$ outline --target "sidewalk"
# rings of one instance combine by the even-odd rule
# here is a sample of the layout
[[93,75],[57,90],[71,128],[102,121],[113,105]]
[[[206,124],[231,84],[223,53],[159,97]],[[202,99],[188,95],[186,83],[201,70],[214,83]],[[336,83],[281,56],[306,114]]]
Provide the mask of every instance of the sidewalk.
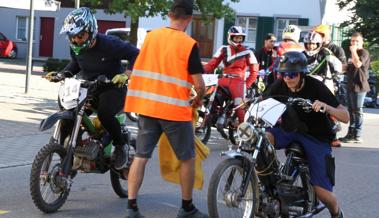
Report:
[[53,112],[56,106],[56,102],[59,84],[50,83],[41,77],[42,73],[42,66],[34,66],[33,74],[30,78],[29,88],[29,92],[25,94],[26,69],[24,60],[16,60],[0,59],[0,106],[1,110],[0,117],[0,169],[4,167],[23,165],[32,163],[34,154],[44,145],[40,143],[47,141],[51,132],[40,132],[38,128],[40,120],[44,118]]

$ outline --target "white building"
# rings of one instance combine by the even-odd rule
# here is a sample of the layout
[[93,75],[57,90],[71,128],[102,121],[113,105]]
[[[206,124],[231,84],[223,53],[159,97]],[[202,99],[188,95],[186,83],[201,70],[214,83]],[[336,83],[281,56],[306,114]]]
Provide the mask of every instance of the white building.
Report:
[[[195,14],[194,19],[187,31],[187,32],[199,42],[201,57],[210,57],[222,44],[226,43],[225,37],[227,29],[232,25],[242,25],[247,31],[247,36],[246,45],[251,47],[258,48],[262,46],[264,36],[268,33],[275,33],[280,40],[282,29],[289,24],[295,24],[306,30],[313,26],[323,23],[332,25],[337,24],[344,20],[348,15],[344,12],[339,12],[338,8],[335,4],[336,0],[240,0],[239,4],[229,2],[231,7],[236,11],[236,18],[230,22],[223,19],[215,20],[207,25],[200,19],[200,16]],[[35,28],[33,46],[33,57],[42,57],[69,58],[68,44],[64,36],[58,35],[65,16],[74,8],[68,8],[63,4],[59,12],[35,11]],[[1,19],[0,20],[0,32],[4,33],[7,37],[15,41],[19,49],[19,53],[18,57],[22,58],[26,56],[27,45],[26,38],[27,34],[28,10],[0,8]],[[103,10],[97,10],[96,16],[99,24],[99,32],[104,32],[109,28],[130,26],[130,19],[126,18],[121,14],[109,15],[105,14]],[[140,18],[139,26],[148,29],[152,29],[164,26],[168,26],[168,20],[161,17],[155,17],[153,18]]]

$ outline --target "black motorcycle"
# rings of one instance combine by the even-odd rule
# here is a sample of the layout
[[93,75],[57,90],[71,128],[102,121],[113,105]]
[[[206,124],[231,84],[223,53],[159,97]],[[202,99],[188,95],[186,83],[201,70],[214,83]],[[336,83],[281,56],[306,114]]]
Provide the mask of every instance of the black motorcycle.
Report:
[[96,115],[96,111],[92,104],[96,101],[92,96],[94,90],[99,86],[111,85],[110,82],[103,78],[95,81],[87,81],[71,78],[73,79],[65,79],[60,88],[59,93],[60,110],[41,121],[40,130],[43,131],[49,129],[55,125],[55,130],[49,142],[44,146],[40,150],[36,156],[32,165],[30,177],[30,191],[33,201],[37,208],[46,213],[51,213],[57,211],[66,201],[72,186],[73,180],[78,171],[86,173],[98,173],[103,174],[110,171],[110,178],[112,187],[114,191],[120,198],[127,198],[127,181],[128,169],[134,157],[134,140],[131,139],[130,132],[125,124],[126,120],[126,113],[121,113],[116,116],[122,128],[122,134],[125,138],[129,149],[128,167],[121,170],[115,170],[113,161],[111,157],[113,145],[108,132],[102,126]]
[[282,163],[279,162],[275,149],[270,143],[265,134],[266,128],[275,125],[288,105],[290,105],[296,104],[300,106],[306,111],[312,110],[312,104],[309,100],[298,98],[293,98],[288,100],[287,106],[277,101],[269,107],[264,109],[269,104],[255,100],[248,109],[249,117],[245,122],[239,125],[237,132],[239,140],[238,148],[235,150],[231,149],[221,154],[228,157],[218,165],[212,175],[208,190],[208,204],[209,216],[213,218],[226,217],[244,217],[248,218],[259,217],[269,218],[306,217],[311,217],[326,208],[317,200],[315,192],[310,182],[310,174],[309,169],[303,148],[301,144],[294,142],[286,149],[286,160]]
[[[195,133],[201,140],[206,145],[211,135],[211,128],[214,126],[224,139],[230,140],[234,144],[236,144],[235,135],[236,127],[235,123],[239,121],[238,120],[235,110],[234,102],[231,96],[229,89],[218,85],[217,81],[214,81],[211,85],[207,85],[207,91],[203,101],[203,106],[198,111],[199,117],[195,129]],[[212,79],[216,80],[222,77],[231,78],[235,78],[236,76],[229,74],[222,75],[218,75],[212,74],[215,78]]]
[[378,79],[374,72],[371,70],[369,70],[369,76],[368,81],[370,89],[369,93],[368,91],[364,100],[364,105],[365,107],[374,108],[377,106],[377,98],[378,94],[377,87],[377,83]]

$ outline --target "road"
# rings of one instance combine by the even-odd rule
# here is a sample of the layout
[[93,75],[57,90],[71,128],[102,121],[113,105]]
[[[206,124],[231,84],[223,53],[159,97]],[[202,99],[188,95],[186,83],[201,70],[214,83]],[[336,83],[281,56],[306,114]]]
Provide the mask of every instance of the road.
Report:
[[[109,174],[102,175],[94,174],[80,174],[75,178],[72,190],[66,203],[57,213],[45,215],[34,206],[29,193],[29,178],[31,163],[35,154],[48,140],[50,132],[42,133],[37,130],[39,121],[55,110],[56,106],[55,102],[57,86],[42,80],[40,76],[35,76],[41,68],[37,67],[31,82],[31,89],[29,94],[23,94],[24,78],[22,64],[15,65],[4,63],[0,60],[0,184],[0,218],[58,218],[81,217],[85,218],[110,217],[120,218],[124,216],[127,200],[118,198],[113,192],[110,183]],[[345,144],[340,148],[335,148],[333,153],[336,157],[337,173],[337,184],[335,192],[345,213],[345,217],[358,218],[379,217],[379,185],[379,144],[377,138],[379,126],[379,109],[365,109],[363,138],[365,143],[359,144]],[[142,212],[146,217],[159,218],[166,218],[175,217],[180,204],[180,190],[178,186],[163,181],[159,172],[156,152],[148,166],[139,198],[139,206]],[[194,202],[200,210],[207,211],[207,190],[210,177],[215,167],[222,159],[219,154],[223,150],[227,149],[226,141],[219,138],[219,134],[213,130],[210,142],[211,154],[203,164],[205,172],[205,182],[203,190],[194,190]],[[134,135],[136,134],[136,127],[134,123],[129,123],[129,127]],[[315,217],[317,218],[328,218],[329,214],[325,211]],[[343,130],[338,134],[345,135],[347,126],[343,124]]]

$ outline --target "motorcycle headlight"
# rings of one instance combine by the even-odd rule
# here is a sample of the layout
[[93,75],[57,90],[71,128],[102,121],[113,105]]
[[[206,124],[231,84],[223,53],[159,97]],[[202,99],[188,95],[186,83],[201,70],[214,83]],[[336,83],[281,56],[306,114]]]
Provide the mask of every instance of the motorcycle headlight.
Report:
[[254,126],[249,123],[245,122],[244,122],[240,124],[237,129],[237,135],[238,139],[245,142],[253,140],[255,140],[256,136],[256,132]]

